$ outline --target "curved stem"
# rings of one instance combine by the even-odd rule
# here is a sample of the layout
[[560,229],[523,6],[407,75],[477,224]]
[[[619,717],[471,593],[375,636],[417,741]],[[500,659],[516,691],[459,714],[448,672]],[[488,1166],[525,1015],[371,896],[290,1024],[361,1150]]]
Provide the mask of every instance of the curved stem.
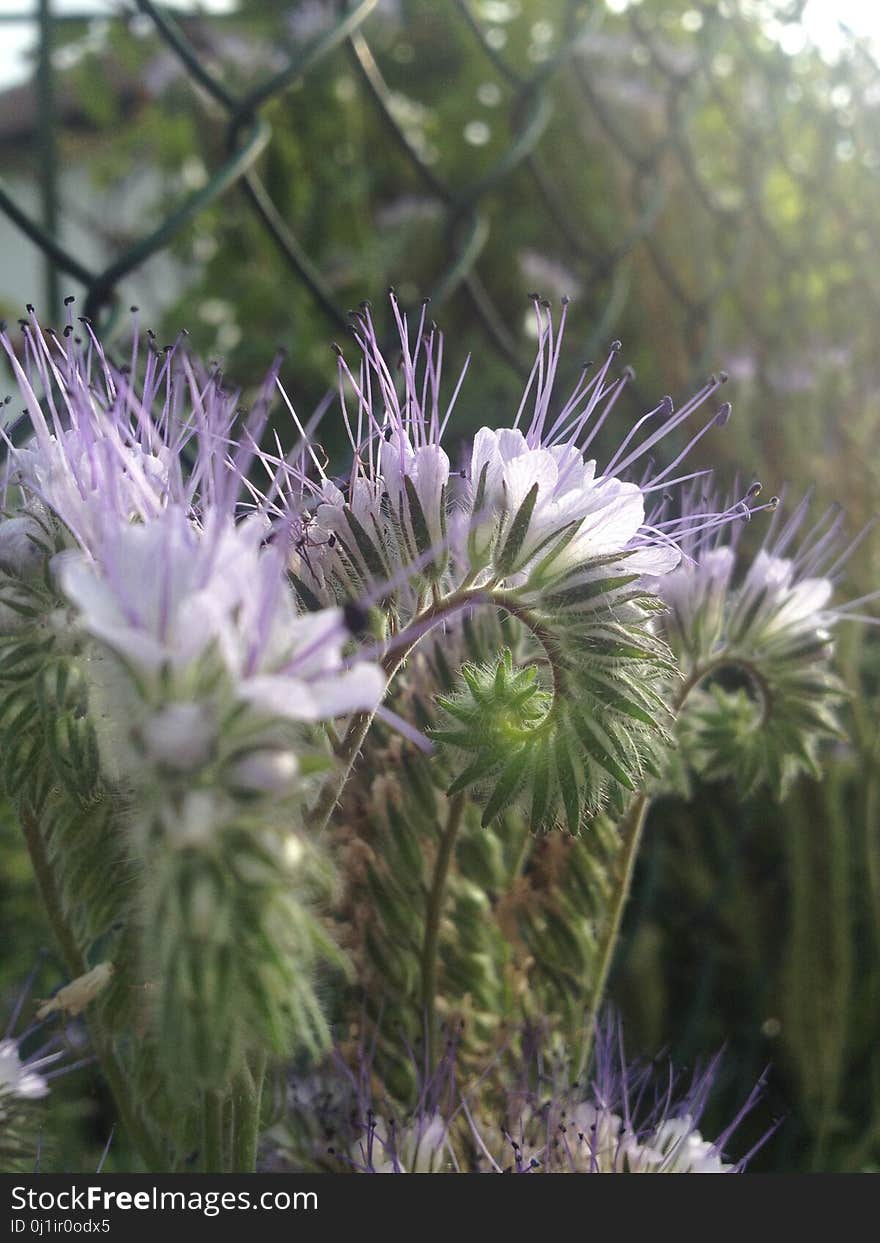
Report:
[[[585,1047],[582,1056],[582,1069],[587,1066],[595,1034],[595,1024],[605,995],[626,905],[631,889],[634,872],[650,801],[647,791],[642,791],[631,805],[622,823],[620,849],[615,866],[614,885],[609,916],[599,948],[598,967],[588,1002]],[[772,707],[772,692],[764,677],[751,662],[723,652],[704,665],[696,667],[684,681],[672,705],[672,714],[677,717],[692,691],[707,677],[725,665],[732,665],[743,669],[752,680],[760,695],[762,708],[761,723],[765,722]]]
[[[37,883],[52,929],[73,979],[86,974],[89,968],[64,914],[60,896],[39,826],[35,817],[29,810],[22,809],[20,816],[24,837]],[[87,1021],[90,1038],[97,1060],[114,1099],[119,1116],[150,1173],[164,1172],[167,1162],[145,1125],[139,1117],[129,1095],[125,1071],[110,1039],[106,1038],[95,1021]]]
[[644,790],[632,803],[623,822],[620,848],[615,867],[615,884],[609,916],[599,948],[598,967],[587,1005],[585,1047],[582,1055],[582,1070],[587,1065],[592,1047],[597,1017],[603,1001],[622,923],[623,915],[629,896],[644,826],[650,801]]
[[[312,829],[319,835],[326,828],[375,716],[375,711],[355,713],[341,741],[334,749],[339,764],[328,777],[309,816]],[[482,590],[463,586],[449,596],[431,604],[418,613],[408,628],[411,638],[402,637],[403,641],[394,650],[387,652],[382,662],[384,673],[389,684],[419,640],[440,621],[484,596]]]
[[767,680],[754,663],[745,658],[728,653],[722,653],[702,666],[697,666],[687,677],[681,687],[673,705],[672,713],[676,716],[692,691],[709,676],[725,666],[730,666],[742,670],[748,677],[758,694],[761,707],[761,715],[756,727],[765,726],[771,714],[773,705],[773,693]]
[[309,815],[311,826],[318,835],[324,831],[336,805],[375,715],[373,712],[358,712],[352,718],[342,740],[336,749],[338,765],[326,780],[317,800]]
[[517,602],[511,593],[497,590],[488,595],[489,600],[498,607],[504,609],[523,624],[539,642],[545,653],[551,674],[554,700],[565,693],[567,683],[566,671],[557,658],[552,631],[532,609]]
[[[510,593],[490,587],[473,587],[467,581],[447,597],[434,601],[417,614],[401,637],[400,645],[385,655],[382,665],[389,684],[423,636],[451,614],[478,603],[488,603],[504,609],[523,623],[539,641],[544,649],[552,673],[554,698],[565,690],[565,671],[556,659],[551,631],[532,610],[517,603]],[[353,717],[341,741],[334,749],[339,764],[327,779],[309,816],[312,829],[318,834],[324,832],[372,723],[375,712],[357,712]]]
[[427,903],[425,929],[421,959],[422,1005],[425,1018],[428,1067],[434,1068],[435,1024],[439,930],[447,879],[457,836],[462,823],[466,799],[464,793],[458,793],[450,800],[445,828],[440,841]]

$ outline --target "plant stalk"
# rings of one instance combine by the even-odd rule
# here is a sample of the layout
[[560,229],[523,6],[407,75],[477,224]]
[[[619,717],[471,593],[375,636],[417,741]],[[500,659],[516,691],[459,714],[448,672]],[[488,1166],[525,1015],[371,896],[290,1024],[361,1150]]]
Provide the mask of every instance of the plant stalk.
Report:
[[615,869],[615,884],[609,916],[599,949],[598,968],[588,1000],[586,1018],[585,1048],[582,1054],[582,1070],[588,1063],[594,1038],[596,1021],[603,1001],[622,923],[623,915],[630,893],[634,872],[650,801],[646,792],[641,792],[632,803],[623,821],[620,848]]
[[261,1053],[255,1060],[253,1071],[247,1066],[243,1067],[234,1084],[234,1132],[233,1171],[240,1173],[255,1173],[259,1138],[262,1095],[266,1066],[266,1057]]
[[[61,950],[72,979],[85,975],[89,968],[64,914],[60,896],[39,826],[35,817],[29,810],[22,810],[20,817],[24,836],[36,880],[53,932]],[[107,1039],[95,1021],[87,1021],[90,1038],[97,1060],[114,1099],[119,1116],[141,1156],[148,1171],[156,1174],[167,1169],[167,1162],[137,1112],[130,1098],[125,1071],[111,1041]]]
[[439,932],[448,875],[457,836],[463,820],[466,798],[463,793],[458,793],[450,800],[445,828],[441,837],[433,874],[432,882],[427,904],[425,929],[421,959],[422,1005],[426,1029],[427,1059],[430,1069],[434,1068],[438,952],[439,948]]

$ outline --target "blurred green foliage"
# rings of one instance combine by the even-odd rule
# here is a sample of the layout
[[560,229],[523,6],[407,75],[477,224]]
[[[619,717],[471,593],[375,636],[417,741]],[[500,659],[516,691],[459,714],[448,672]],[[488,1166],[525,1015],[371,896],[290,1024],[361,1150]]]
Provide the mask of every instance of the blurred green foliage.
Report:
[[[880,486],[878,377],[880,70],[869,49],[854,41],[832,62],[813,49],[782,50],[803,5],[749,0],[647,0],[628,6],[555,0],[400,0],[380,3],[356,33],[262,110],[273,134],[258,167],[266,191],[340,313],[393,283],[405,304],[433,294],[452,370],[475,354],[457,416],[461,436],[484,421],[504,424],[515,407],[531,347],[527,291],[570,296],[569,372],[618,335],[638,375],[613,431],[667,390],[679,401],[711,367],[728,369],[735,420],[705,440],[702,462],[717,465],[725,487],[737,472],[795,496],[814,486],[818,505],[842,501],[855,531],[877,511]],[[787,1118],[758,1168],[850,1170],[880,1166],[880,743],[880,651],[875,630],[845,632],[838,657],[849,688],[848,740],[827,754],[824,782],[801,782],[781,809],[720,783],[699,791],[689,807],[670,799],[654,809],[611,990],[627,1016],[630,1047],[652,1051],[664,1044],[683,1062],[727,1042],[727,1088],[712,1103],[724,1120],[764,1066],[771,1064],[771,1109]],[[321,307],[240,192],[233,188],[177,233],[171,245],[178,277],[156,331],[166,339],[185,325],[198,352],[223,357],[229,377],[251,389],[279,344],[289,350],[283,377],[301,412],[316,404],[335,373],[330,339],[344,340],[344,324]],[[155,223],[226,159],[226,118],[144,20],[134,27],[120,20],[63,77],[80,119],[61,135],[64,166],[87,168],[96,197],[149,173]],[[244,0],[236,17],[187,19],[181,24],[201,59],[230,89],[247,90],[338,20],[335,3]],[[48,938],[12,828],[2,822],[2,991],[10,998]],[[89,1168],[109,1124],[86,1071],[59,1090],[69,1102],[58,1168]],[[842,589],[855,598],[877,587],[880,539],[861,547]],[[135,238],[94,210],[111,247],[122,253]],[[332,460],[342,433],[329,415],[320,432]],[[124,283],[122,302],[138,301],[138,270]]]

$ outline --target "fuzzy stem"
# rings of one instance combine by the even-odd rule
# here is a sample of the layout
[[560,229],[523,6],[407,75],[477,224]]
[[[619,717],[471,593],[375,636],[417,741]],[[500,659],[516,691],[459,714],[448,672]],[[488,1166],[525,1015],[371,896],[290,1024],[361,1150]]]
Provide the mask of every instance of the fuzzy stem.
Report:
[[[63,955],[72,979],[87,974],[88,965],[65,917],[59,893],[40,829],[35,817],[28,809],[22,809],[20,817],[24,836],[36,880],[52,929]],[[167,1163],[144,1123],[139,1118],[129,1095],[125,1070],[112,1044],[93,1019],[87,1022],[91,1043],[98,1063],[113,1096],[120,1119],[140,1153],[148,1172],[159,1173],[167,1169]]]
[[[309,817],[310,826],[317,836],[324,831],[336,806],[375,716],[375,712],[359,712],[354,714],[340,743],[334,748],[338,762],[335,769],[327,778]],[[411,628],[416,638],[385,655],[382,665],[389,684],[421,637],[440,621],[454,612],[485,597],[482,591],[470,588],[460,588],[449,596],[424,608],[412,621]]]
[[599,950],[598,970],[594,979],[587,1006],[585,1046],[582,1055],[582,1069],[587,1066],[595,1033],[595,1025],[604,997],[621,927],[623,915],[629,896],[637,858],[650,800],[644,790],[632,803],[622,823],[620,851],[615,864],[615,883],[609,915]]
[[464,793],[459,793],[452,798],[449,804],[446,825],[441,838],[435,862],[431,887],[428,899],[424,937],[421,960],[422,1006],[425,1019],[428,1066],[434,1068],[435,1024],[439,931],[447,880],[455,843],[463,818],[466,801]]
[[[622,822],[620,849],[615,866],[614,885],[609,916],[599,948],[598,970],[593,982],[587,1007],[585,1044],[580,1068],[585,1069],[588,1063],[595,1034],[595,1026],[605,994],[621,928],[623,915],[629,895],[650,801],[647,791],[643,790],[632,803]],[[723,654],[704,666],[696,667],[682,684],[676,697],[672,712],[677,717],[692,691],[710,674],[726,664],[734,664],[745,668],[758,687],[762,700],[763,715],[770,709],[770,694],[763,679],[751,665]]]
[[233,1167],[235,1173],[255,1173],[259,1136],[262,1093],[266,1067],[266,1056],[262,1054],[256,1058],[253,1071],[245,1065],[237,1076],[234,1086],[234,1138]]
[[223,1173],[226,1169],[226,1158],[224,1136],[224,1098],[219,1092],[210,1091],[205,1094],[203,1119],[204,1133],[204,1172],[209,1173]]
[[324,831],[335,808],[374,717],[373,712],[358,712],[352,718],[344,736],[336,751],[338,766],[325,782],[314,806],[309,813],[310,826],[318,836]]

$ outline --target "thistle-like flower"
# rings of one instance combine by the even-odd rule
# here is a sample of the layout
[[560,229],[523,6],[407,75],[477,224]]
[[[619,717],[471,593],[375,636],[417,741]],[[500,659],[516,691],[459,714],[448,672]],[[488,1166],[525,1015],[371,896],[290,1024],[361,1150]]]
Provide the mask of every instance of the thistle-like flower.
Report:
[[[350,654],[350,627],[337,607],[303,616],[286,574],[290,521],[245,506],[247,476],[278,381],[274,368],[247,417],[215,373],[203,373],[178,346],[133,356],[126,369],[112,365],[87,324],[83,335],[43,333],[33,316],[25,329],[24,366],[4,333],[2,340],[24,398],[35,436],[23,449],[7,444],[5,499],[19,505],[0,527],[0,600],[9,620],[0,674],[17,689],[4,705],[4,724],[13,734],[6,785],[41,807],[62,870],[89,845],[96,854],[84,894],[81,865],[61,881],[72,923],[82,925],[84,951],[99,936],[125,961],[100,1004],[124,1007],[179,1081],[222,1085],[251,1050],[322,1044],[328,1032],[312,986],[315,961],[339,956],[311,909],[328,882],[327,863],[301,830],[311,774],[333,766],[319,723],[376,709],[387,681],[378,665]],[[76,855],[58,848],[76,829],[79,836]]]
[[[309,1122],[316,1150],[310,1159],[356,1173],[739,1173],[775,1130],[771,1127],[746,1156],[732,1161],[727,1154],[734,1133],[763,1097],[764,1079],[757,1084],[731,1123],[712,1141],[703,1137],[700,1121],[714,1087],[720,1063],[718,1056],[689,1076],[625,1057],[619,1021],[607,1020],[598,1027],[591,1074],[573,1084],[570,1059],[565,1055],[548,1056],[547,1042],[528,1031],[520,1032],[521,1060],[499,1053],[496,1063],[471,1082],[459,1076],[456,1040],[448,1041],[437,1066],[426,1074],[416,1053],[408,1053],[416,1084],[413,1101],[396,1101],[375,1089],[375,1070],[369,1050],[361,1048],[352,1067],[339,1054],[323,1078],[324,1090],[316,1097],[308,1095]],[[294,1085],[291,1123],[299,1135],[303,1104]]]
[[4,1169],[32,1166],[36,1149],[38,1129],[33,1107],[50,1093],[50,1078],[74,1067],[61,1065],[65,1053],[56,1036],[46,1035],[43,1024],[38,1023],[15,1035],[20,1013],[29,993],[30,981],[20,993],[0,1041],[0,1158]]
[[620,1022],[608,1017],[597,1028],[592,1070],[585,1081],[573,1083],[565,1056],[553,1062],[537,1057],[538,1077],[510,1091],[507,1119],[499,1127],[481,1123],[466,1101],[465,1109],[478,1153],[478,1162],[487,1172],[556,1173],[742,1173],[754,1154],[776,1129],[769,1129],[747,1155],[734,1162],[728,1159],[728,1148],[735,1131],[763,1097],[764,1079],[755,1086],[730,1124],[713,1140],[705,1139],[699,1128],[720,1067],[720,1055],[688,1075],[648,1062],[629,1059],[625,1054]]
[[[539,337],[538,354],[519,408],[508,427],[481,427],[457,470],[442,444],[465,382],[466,365],[444,409],[441,393],[443,338],[422,310],[414,329],[391,296],[401,352],[398,380],[380,347],[368,304],[352,315],[352,331],[362,359],[354,371],[339,351],[340,406],[354,461],[348,478],[330,479],[317,449],[309,445],[296,459],[260,454],[271,483],[255,499],[280,515],[295,511],[290,570],[302,603],[311,610],[356,601],[384,606],[368,629],[386,668],[392,671],[427,630],[479,622],[492,609],[511,617],[526,641],[526,660],[541,679],[524,698],[525,716],[505,698],[506,666],[495,661],[467,676],[459,695],[442,701],[454,723],[437,731],[436,740],[456,750],[461,773],[454,788],[469,789],[484,801],[487,823],[515,799],[528,801],[535,831],[563,822],[573,833],[609,799],[617,806],[655,764],[666,737],[656,688],[672,667],[669,650],[650,628],[660,602],[647,588],[645,575],[665,576],[679,563],[678,539],[690,521],[659,527],[646,521],[646,497],[677,482],[671,476],[694,442],[729,418],[730,406],[723,402],[666,469],[635,478],[631,474],[660,441],[686,423],[717,392],[725,377],[714,377],[677,413],[668,397],[635,423],[603,469],[587,454],[630,377],[612,378],[620,344],[616,342],[594,376],[585,369],[569,398],[553,405],[566,316],[555,326],[546,303],[535,300]],[[730,521],[737,508],[713,516],[715,523]]]

